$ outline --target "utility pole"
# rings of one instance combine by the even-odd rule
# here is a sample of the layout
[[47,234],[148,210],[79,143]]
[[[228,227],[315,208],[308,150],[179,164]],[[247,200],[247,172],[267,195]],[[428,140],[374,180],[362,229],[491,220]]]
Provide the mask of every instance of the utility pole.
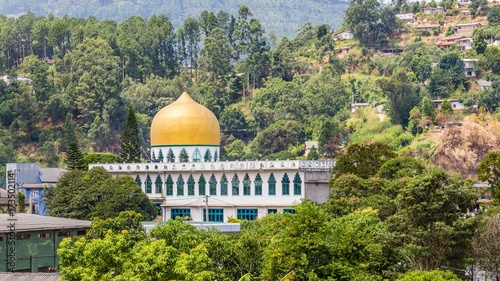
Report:
[[205,199],[206,207],[205,205],[206,210],[205,217],[205,221],[208,222],[209,220],[209,216],[208,201],[208,197],[210,196],[206,195],[205,194]]

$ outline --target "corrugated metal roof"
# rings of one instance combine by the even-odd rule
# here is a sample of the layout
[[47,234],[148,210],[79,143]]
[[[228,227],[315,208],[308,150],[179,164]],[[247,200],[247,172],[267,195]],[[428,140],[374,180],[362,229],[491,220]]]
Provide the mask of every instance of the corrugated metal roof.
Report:
[[[91,222],[89,221],[46,216],[35,215],[33,214],[16,213],[15,216],[16,221],[15,222],[16,232],[24,232],[44,230],[51,230],[74,229],[86,229],[90,227]],[[5,233],[9,232],[9,228],[6,226],[15,221],[11,220],[15,217],[10,217],[9,214],[0,214],[0,233]]]
[[60,280],[61,277],[59,273],[23,273],[19,272],[13,273],[4,273],[0,272],[0,281],[55,281]]
[[66,169],[58,168],[40,168],[39,171],[39,176],[42,183],[57,183],[59,179],[63,174],[67,172],[67,170]]

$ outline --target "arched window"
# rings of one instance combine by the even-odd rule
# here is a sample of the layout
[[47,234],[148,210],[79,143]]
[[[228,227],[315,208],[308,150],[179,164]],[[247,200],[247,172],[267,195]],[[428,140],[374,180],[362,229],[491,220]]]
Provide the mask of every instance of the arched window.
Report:
[[218,160],[218,151],[215,151],[214,156],[214,162],[217,162]]
[[173,163],[174,161],[175,163],[175,156],[173,151],[171,150],[173,149],[169,149],[169,151],[167,155],[167,162]]
[[293,184],[294,188],[294,195],[301,195],[301,184],[302,182],[300,177],[298,173],[297,172],[294,178]]
[[195,194],[195,182],[192,176],[193,175],[190,175],[187,182],[188,188],[188,196],[194,196]]
[[155,193],[160,194],[162,193],[162,187],[163,183],[161,179],[160,175],[158,175],[155,181]]
[[240,183],[237,175],[235,173],[232,179],[232,195],[234,196],[239,195],[239,183]]
[[152,182],[150,176],[148,175],[146,179],[146,182],[145,193],[150,194],[152,191]]
[[257,195],[262,195],[262,179],[260,175],[261,174],[257,174],[256,178],[255,179],[254,186],[255,184],[255,190],[254,194]]
[[290,193],[290,181],[288,175],[285,173],[282,179],[282,195],[289,195]]
[[246,174],[243,181],[243,188],[244,188],[243,192],[244,194],[242,195],[251,195],[251,186],[250,188],[251,182],[249,178],[248,174]]
[[192,159],[193,162],[200,162],[201,160],[201,154],[198,148],[196,148],[193,154]]
[[153,149],[151,157],[154,162],[156,159],[155,153]]
[[203,174],[202,174],[199,179],[198,185],[199,187],[199,193],[198,191],[199,196],[203,196],[206,195],[206,182],[204,177]]
[[211,149],[207,149],[204,155],[204,161],[207,162],[211,162],[212,160],[212,156],[210,150]]
[[180,153],[179,158],[180,162],[188,162],[189,160],[189,156],[186,150],[186,149],[183,148]]
[[158,157],[160,162],[163,162],[164,160],[164,156],[161,148],[159,151],[159,157]]
[[174,183],[171,176],[169,175],[166,181],[166,195],[168,196],[172,196],[173,194],[173,187]]
[[182,175],[179,175],[178,179],[177,180],[177,196],[183,196],[184,194],[184,181]]
[[271,174],[268,181],[268,194],[271,195],[276,195],[276,181],[274,176],[272,172]]
[[141,187],[142,190],[142,182],[138,174],[135,179],[135,181],[139,187]]
[[213,173],[209,181],[209,187],[210,195],[215,196],[217,195],[216,189],[217,183],[215,176],[214,177]]
[[224,174],[221,179],[220,186],[220,195],[228,195],[228,182],[226,177],[225,174]]

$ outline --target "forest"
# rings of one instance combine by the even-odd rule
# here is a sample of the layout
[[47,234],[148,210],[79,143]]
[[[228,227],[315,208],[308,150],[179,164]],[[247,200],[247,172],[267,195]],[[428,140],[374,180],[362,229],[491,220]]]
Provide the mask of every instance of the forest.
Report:
[[[498,277],[498,211],[500,168],[499,144],[500,136],[500,52],[493,39],[500,39],[500,6],[490,7],[486,1],[472,1],[470,19],[484,23],[472,34],[473,46],[466,50],[454,45],[444,49],[431,40],[455,34],[455,30],[443,27],[424,32],[402,23],[395,15],[400,12],[412,12],[427,22],[453,21],[462,14],[458,4],[449,0],[445,14],[425,15],[421,4],[399,2],[382,8],[376,0],[353,0],[346,10],[341,30],[333,30],[329,24],[304,23],[293,37],[269,35],[254,10],[242,5],[235,13],[204,11],[182,20],[177,27],[167,15],[134,16],[121,20],[28,14],[17,17],[0,17],[0,71],[4,73],[0,86],[0,162],[37,162],[50,167],[69,167],[72,171],[66,174],[68,186],[76,182],[86,207],[96,204],[93,210],[73,208],[75,218],[97,218],[85,239],[63,242],[60,251],[62,275],[68,280],[446,280],[472,279],[479,269]],[[78,171],[86,165],[68,162],[67,152],[80,148],[87,163],[118,154],[129,112],[135,112],[143,161],[148,161],[149,125],[156,112],[179,97],[184,90],[215,114],[221,125],[221,160],[268,159],[337,159],[328,203],[319,206],[305,200],[296,207],[296,214],[274,214],[252,222],[242,222],[242,233],[232,236],[197,230],[176,219],[160,224],[146,237],[139,223],[152,213],[118,213],[121,209],[91,201],[93,192],[103,190],[97,183],[122,186],[122,192],[138,192],[132,180],[112,178],[98,171]],[[477,60],[474,72],[492,84],[488,90],[479,89],[476,78],[466,77],[464,58]],[[304,141],[318,141],[318,145],[306,157]],[[351,30],[355,39],[340,40],[337,31]],[[492,185],[491,192],[472,186],[478,180]],[[464,110],[453,110],[450,100],[461,100]],[[352,103],[368,103],[366,108],[351,110]],[[141,199],[126,204],[151,206]],[[479,197],[492,205],[476,205]],[[433,100],[442,101],[437,110]]]
[[32,11],[36,16],[46,16],[50,14],[56,17],[62,17],[66,16],[80,18],[94,17],[100,20],[112,20],[120,22],[133,16],[139,16],[148,20],[152,15],[165,14],[169,18],[175,28],[181,26],[186,18],[197,17],[204,11],[217,13],[222,10],[231,14],[236,14],[240,6],[245,5],[252,10],[269,34],[274,34],[277,38],[294,36],[298,28],[309,21],[313,25],[325,23],[337,28],[342,22],[344,11],[348,6],[348,1],[336,0],[310,0],[306,1],[292,0],[279,0],[275,1],[257,0],[250,1],[236,0],[203,1],[193,0],[98,0],[79,1],[61,0],[25,0],[20,2],[15,0],[0,0],[0,13],[9,16],[18,16]]

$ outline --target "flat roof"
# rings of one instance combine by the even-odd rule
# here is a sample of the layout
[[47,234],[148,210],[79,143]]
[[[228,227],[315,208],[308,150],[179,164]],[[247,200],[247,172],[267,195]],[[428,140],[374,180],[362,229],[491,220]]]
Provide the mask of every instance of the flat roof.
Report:
[[[223,233],[240,233],[240,229],[241,229],[240,223],[227,223],[207,222],[185,221],[187,223],[195,227],[200,230],[205,230],[207,231],[214,228],[219,231]],[[142,223],[145,228],[147,233],[154,227],[158,224],[161,223],[165,223],[163,222],[158,222],[148,221]]]
[[60,273],[30,273],[18,272],[12,273],[0,272],[0,281],[51,281],[55,281],[60,280],[61,276],[60,277]]
[[[8,227],[11,223],[15,222],[15,226],[16,232],[24,232],[41,231],[54,230],[77,229],[86,229],[90,227],[91,223],[90,221],[56,217],[36,215],[34,214],[16,213],[14,217],[12,217],[8,214],[0,214],[0,233],[6,233],[10,232]],[[13,220],[15,217],[16,221]]]

